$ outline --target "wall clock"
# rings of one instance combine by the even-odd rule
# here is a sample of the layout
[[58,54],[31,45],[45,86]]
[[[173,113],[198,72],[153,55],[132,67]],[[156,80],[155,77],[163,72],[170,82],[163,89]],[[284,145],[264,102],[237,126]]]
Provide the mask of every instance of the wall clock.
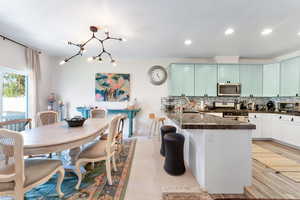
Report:
[[152,66],[149,70],[148,73],[149,79],[150,77],[150,82],[155,85],[160,85],[164,83],[167,79],[167,72],[165,68],[161,66],[155,65],[156,66]]

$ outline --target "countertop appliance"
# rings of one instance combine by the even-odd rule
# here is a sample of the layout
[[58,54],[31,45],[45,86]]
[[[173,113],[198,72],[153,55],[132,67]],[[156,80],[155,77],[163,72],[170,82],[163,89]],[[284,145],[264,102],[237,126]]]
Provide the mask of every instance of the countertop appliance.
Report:
[[240,96],[241,94],[241,84],[237,83],[218,83],[217,88],[218,97],[219,96]]
[[273,101],[268,101],[266,105],[267,106],[267,110],[270,111],[275,111],[275,105]]
[[291,112],[295,111],[296,103],[284,102],[280,102],[279,105],[279,111],[282,112]]

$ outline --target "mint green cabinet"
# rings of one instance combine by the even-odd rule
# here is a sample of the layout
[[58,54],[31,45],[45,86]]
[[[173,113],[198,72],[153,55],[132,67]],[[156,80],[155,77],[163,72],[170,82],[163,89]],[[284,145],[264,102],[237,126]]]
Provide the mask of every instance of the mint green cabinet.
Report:
[[271,97],[276,96],[280,94],[279,90],[280,88],[280,65],[279,63],[276,63],[272,64],[265,64],[263,67],[263,96],[266,97]]
[[262,96],[263,85],[262,76],[263,65],[247,64],[243,64],[238,66],[240,70],[239,72],[241,87],[241,95],[243,96],[247,96],[251,95],[256,96]]
[[294,96],[297,94],[299,94],[300,74],[300,57],[298,57],[296,58],[291,59],[281,62],[280,72],[281,72],[280,92],[281,97],[282,96]]
[[202,96],[206,95],[211,96],[216,96],[217,94],[217,65],[215,64],[196,64],[195,67],[195,96]]
[[228,82],[233,83],[239,83],[239,65],[235,64],[219,64],[218,67],[218,82],[220,83],[224,83]]
[[171,64],[169,67],[169,95],[174,96],[179,96],[183,94],[187,96],[194,96],[194,84],[195,86],[194,77],[194,64]]

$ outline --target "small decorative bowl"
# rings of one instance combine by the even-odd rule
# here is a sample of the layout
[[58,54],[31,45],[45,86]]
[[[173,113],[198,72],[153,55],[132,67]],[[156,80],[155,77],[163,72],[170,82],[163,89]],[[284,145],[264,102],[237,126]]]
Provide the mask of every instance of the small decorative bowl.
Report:
[[83,126],[84,123],[86,119],[81,117],[76,117],[69,119],[65,119],[65,120],[68,124],[69,127],[79,127]]

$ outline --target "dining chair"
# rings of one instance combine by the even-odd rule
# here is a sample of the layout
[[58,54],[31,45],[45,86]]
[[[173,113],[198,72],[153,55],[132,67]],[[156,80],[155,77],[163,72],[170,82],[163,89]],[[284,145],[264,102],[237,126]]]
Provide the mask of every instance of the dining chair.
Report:
[[105,118],[107,115],[107,110],[102,108],[98,108],[94,109],[91,109],[90,114],[91,118]]
[[[54,111],[41,111],[43,112],[38,112],[37,115],[37,125],[39,126],[43,126],[53,124],[58,122],[58,113]],[[49,158],[52,158],[52,153],[50,153],[49,156]],[[59,157],[61,157],[61,152],[58,152]]]
[[28,118],[26,119],[18,119],[6,121],[0,122],[0,128],[3,128],[19,132],[25,130],[27,126],[30,130],[32,127],[32,119]]
[[[0,196],[14,196],[18,200],[23,200],[25,192],[30,190],[35,187],[48,181],[54,174],[58,173],[58,178],[56,188],[56,190],[60,198],[64,196],[61,190],[61,186],[64,176],[65,171],[63,166],[60,160],[44,159],[24,159],[23,148],[23,138],[21,134],[17,132],[4,129],[0,129]],[[7,163],[4,159],[7,154],[11,155]],[[10,146],[13,148],[4,148]],[[8,153],[7,151],[13,151]]]
[[[12,120],[1,122],[0,123],[0,128],[3,128],[14,131],[18,131],[19,132],[25,130],[28,124],[28,128],[31,129],[31,119],[15,119],[17,120]],[[9,145],[6,145],[6,147],[3,143],[3,149],[5,149],[5,163],[7,163],[9,158],[13,156],[13,146]]]
[[42,126],[56,123],[57,121],[58,123],[58,113],[54,111],[42,111],[44,112],[39,112],[37,115],[38,126]]
[[76,186],[74,187],[78,190],[80,186],[82,179],[82,174],[80,168],[83,164],[91,163],[100,161],[105,160],[106,167],[106,171],[109,185],[112,185],[111,168],[111,160],[112,162],[114,171],[118,171],[117,170],[115,159],[115,152],[116,145],[115,136],[118,124],[122,115],[121,116],[120,114],[113,117],[110,123],[109,130],[108,139],[106,140],[96,140],[92,143],[89,144],[83,148],[83,149],[78,156],[78,158],[75,164],[75,172],[78,178],[78,181]]

